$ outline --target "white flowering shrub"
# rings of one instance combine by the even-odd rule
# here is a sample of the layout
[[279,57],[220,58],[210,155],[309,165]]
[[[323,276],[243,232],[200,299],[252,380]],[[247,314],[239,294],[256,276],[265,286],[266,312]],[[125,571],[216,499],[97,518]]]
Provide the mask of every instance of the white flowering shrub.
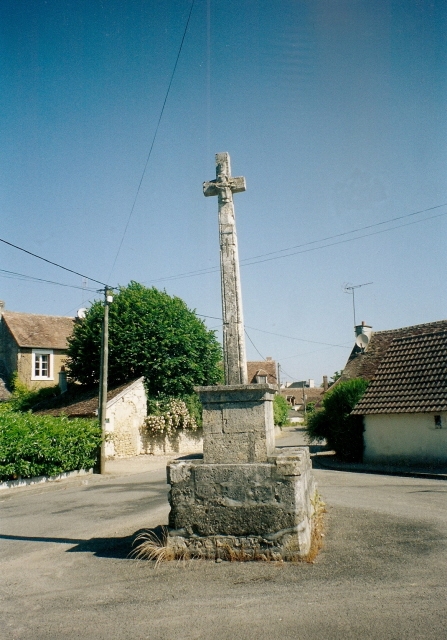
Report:
[[195,431],[199,426],[196,417],[191,414],[185,401],[180,399],[170,398],[170,399],[159,401],[152,401],[150,405],[151,414],[146,417],[145,424],[148,432],[154,434],[166,434],[168,435],[181,429]]

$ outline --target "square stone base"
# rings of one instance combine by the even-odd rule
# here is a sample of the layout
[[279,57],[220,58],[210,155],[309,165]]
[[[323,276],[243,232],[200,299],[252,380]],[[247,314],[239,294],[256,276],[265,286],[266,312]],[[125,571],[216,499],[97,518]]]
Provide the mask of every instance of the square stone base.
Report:
[[283,451],[277,448],[265,463],[223,464],[208,464],[200,460],[175,461],[168,466],[168,482],[171,486],[168,545],[176,550],[176,555],[182,556],[187,550],[190,556],[235,559],[290,559],[306,556],[310,551],[313,504],[316,489],[312,473],[308,447],[295,447]]

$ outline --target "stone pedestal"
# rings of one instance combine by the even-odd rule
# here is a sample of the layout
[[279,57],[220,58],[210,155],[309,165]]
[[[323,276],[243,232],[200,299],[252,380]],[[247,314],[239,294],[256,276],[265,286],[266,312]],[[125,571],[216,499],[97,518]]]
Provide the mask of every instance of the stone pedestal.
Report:
[[168,465],[168,482],[171,486],[168,545],[174,549],[177,556],[185,556],[230,559],[258,559],[291,560],[309,554],[311,540],[312,502],[316,489],[307,447],[275,449],[272,399],[276,388],[267,384],[206,387],[197,389],[203,405],[204,459],[176,461]]
[[273,412],[273,400],[276,390],[273,385],[265,384],[252,384],[248,385],[217,386],[201,387],[197,389],[203,408],[204,440],[204,463],[224,464],[266,462],[268,455],[272,453],[275,447],[275,442]]

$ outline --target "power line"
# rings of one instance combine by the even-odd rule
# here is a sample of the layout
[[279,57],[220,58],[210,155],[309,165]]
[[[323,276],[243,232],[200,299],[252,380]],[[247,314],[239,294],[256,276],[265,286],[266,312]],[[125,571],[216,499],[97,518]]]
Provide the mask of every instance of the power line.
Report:
[[38,282],[61,286],[70,288],[79,289],[84,291],[88,290],[93,292],[97,291],[96,289],[67,284],[44,279],[39,278],[6,270],[0,268],[0,277],[22,280],[23,281]]
[[194,5],[195,0],[192,0],[191,6],[179,48],[174,66],[168,86],[153,137],[145,164],[143,170],[137,189],[136,193],[124,230],[119,246],[108,277],[109,280],[112,273],[121,250],[128,227],[135,208],[136,203],[142,184],[153,149],[161,121],[165,108],[181,53],[186,35]]
[[331,347],[337,347],[346,348],[346,346],[344,345],[328,343],[310,340],[294,337],[289,336],[268,331],[259,329],[257,328],[246,325],[248,328],[264,333],[293,340],[310,343],[323,345]]
[[[259,353],[258,349],[256,348],[246,330],[247,327],[253,330],[275,336],[293,340],[311,343],[315,344],[324,345],[330,347],[337,347],[346,348],[346,345],[335,344],[303,339],[295,337],[287,336],[286,335],[259,329],[245,324],[244,329],[250,341],[258,352]],[[196,313],[200,317],[214,319],[222,321],[222,318]]]
[[261,360],[266,360],[266,359],[260,352],[252,340],[245,328],[244,327],[245,333],[246,335],[252,345],[256,351],[260,356],[263,359]]
[[87,279],[107,287],[108,285],[102,282],[75,271],[42,257],[12,243],[0,238],[0,242],[17,249],[34,257],[52,265],[62,269],[66,271]]
[[379,226],[417,215],[440,208],[447,205],[447,203],[437,205],[426,209],[399,216],[383,221],[365,226],[354,230],[341,233],[318,240],[308,242],[283,249],[252,257],[246,259],[248,260],[265,257],[271,255],[288,251],[305,246],[333,239]]
[[[294,252],[286,255],[274,255],[272,254],[282,253],[293,249],[300,248],[338,238],[356,233],[379,226],[387,224],[446,206],[447,202],[439,205],[415,212],[407,214],[338,234],[300,244],[295,246],[243,259],[240,262],[241,267],[284,258],[333,246],[380,234],[399,228],[423,222],[447,215],[447,212],[408,223],[399,225],[386,229],[342,240],[321,246]],[[213,273],[218,271],[220,267],[216,266],[151,280],[150,283],[154,283],[191,277]],[[258,258],[264,258],[259,261]]]
[[283,369],[282,364],[281,367],[281,372],[285,374],[288,377],[293,380],[296,377],[291,375]]

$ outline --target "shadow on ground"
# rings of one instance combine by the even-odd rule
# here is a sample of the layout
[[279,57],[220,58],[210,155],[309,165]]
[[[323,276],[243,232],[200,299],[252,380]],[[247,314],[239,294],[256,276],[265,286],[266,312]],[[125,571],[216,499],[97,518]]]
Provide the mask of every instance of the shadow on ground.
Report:
[[28,536],[6,535],[0,534],[0,540],[10,540],[28,542],[57,543],[62,544],[72,544],[75,545],[65,551],[68,553],[90,553],[97,557],[116,559],[132,559],[132,553],[138,544],[136,541],[139,535],[146,533],[156,536],[161,540],[163,540],[166,525],[159,525],[154,528],[143,528],[130,535],[121,537],[92,538],[87,540],[79,539],[47,537]]

